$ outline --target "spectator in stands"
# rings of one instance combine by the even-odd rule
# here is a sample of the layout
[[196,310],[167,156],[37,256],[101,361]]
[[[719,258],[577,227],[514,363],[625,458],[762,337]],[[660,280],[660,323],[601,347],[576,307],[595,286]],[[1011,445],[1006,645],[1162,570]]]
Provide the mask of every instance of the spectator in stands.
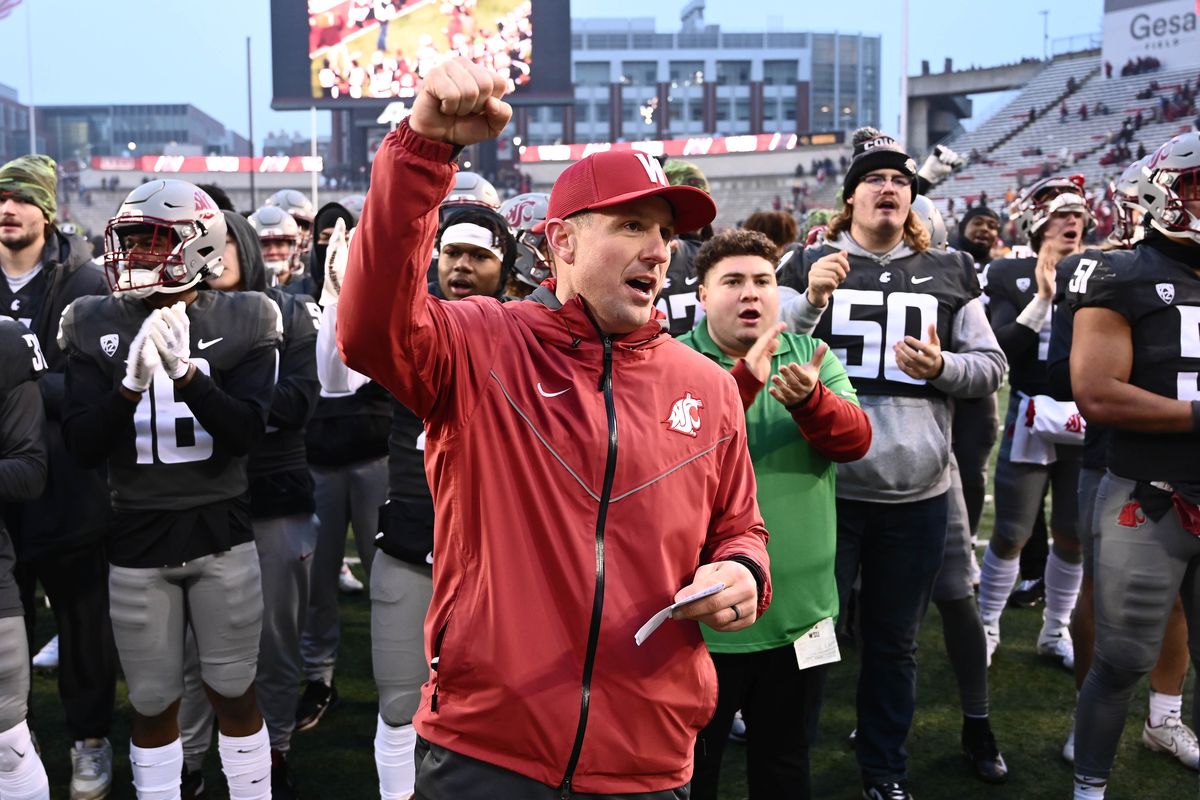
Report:
[[1133,130],[1136,131],[1140,130],[1143,124],[1143,118],[1142,111],[1139,109],[1136,113],[1134,118],[1133,125]]
[[1069,76],[1067,82],[1066,89],[1068,94],[1074,93],[1077,89],[1078,85],[1074,76]]
[[1069,115],[1069,111],[1065,100],[1061,103],[1060,112],[1060,123],[1064,123],[1067,122]]
[[797,235],[797,225],[791,214],[780,210],[772,211],[757,211],[751,214],[740,227],[748,230],[760,232],[767,236],[779,251],[777,257],[790,245],[796,241]]
[[1035,122],[1037,118],[1036,108],[1031,107],[1029,111],[1028,121],[1031,124]]
[[1146,149],[1143,143],[1139,142],[1138,147],[1136,154],[1136,160],[1140,160],[1146,157]]
[[1112,78],[1113,68],[1111,62],[1106,61],[1104,65],[1105,72],[1106,78],[1110,79]]
[[1086,102],[1082,102],[1079,110],[1079,114],[1082,121],[1086,121],[1088,118],[1088,110]]
[[978,206],[987,206],[988,196],[986,190],[982,190],[979,195],[978,202]]

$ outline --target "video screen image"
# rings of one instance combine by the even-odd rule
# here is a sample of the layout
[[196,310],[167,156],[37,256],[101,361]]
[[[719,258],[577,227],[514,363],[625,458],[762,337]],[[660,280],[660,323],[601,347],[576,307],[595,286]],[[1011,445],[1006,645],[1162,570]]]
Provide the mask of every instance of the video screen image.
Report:
[[312,97],[329,99],[412,98],[421,79],[443,61],[461,55],[508,77],[510,92],[529,82],[532,66],[531,0],[308,0],[310,65]]

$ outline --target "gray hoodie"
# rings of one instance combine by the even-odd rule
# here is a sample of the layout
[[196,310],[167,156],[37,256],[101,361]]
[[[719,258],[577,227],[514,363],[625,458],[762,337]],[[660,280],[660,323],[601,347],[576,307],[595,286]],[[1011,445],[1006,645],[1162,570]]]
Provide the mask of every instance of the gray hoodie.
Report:
[[[998,390],[1008,365],[989,323],[978,297],[964,303],[952,317],[950,341],[942,341],[944,366],[942,374],[927,383],[942,394],[938,396],[911,396],[907,394],[859,393],[859,401],[871,420],[874,439],[866,456],[858,461],[838,465],[837,496],[847,499],[888,503],[911,502],[938,496],[950,488],[952,410],[951,397],[982,398]],[[847,252],[852,262],[851,274],[871,274],[891,265],[898,267],[915,253],[903,242],[886,254],[875,254],[863,248],[845,232],[828,245]],[[781,290],[781,317],[793,331],[812,334],[828,306],[819,308],[810,305],[805,291]],[[947,263],[947,270],[954,269],[956,264]]]

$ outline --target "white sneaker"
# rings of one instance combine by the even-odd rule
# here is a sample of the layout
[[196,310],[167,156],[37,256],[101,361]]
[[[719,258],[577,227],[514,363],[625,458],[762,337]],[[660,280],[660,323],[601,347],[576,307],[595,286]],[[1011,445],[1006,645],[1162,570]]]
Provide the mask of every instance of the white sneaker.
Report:
[[984,622],[983,625],[986,641],[987,666],[990,668],[994,654],[1000,643],[1000,632],[998,621],[992,623]]
[[1062,758],[1067,762],[1073,764],[1075,753],[1075,714],[1073,711],[1072,716],[1070,733],[1062,749]]
[[338,580],[339,591],[344,594],[352,594],[361,593],[364,589],[364,584],[355,576],[347,562],[343,561]]
[[112,783],[112,747],[107,739],[88,739],[75,743],[71,750],[72,776],[70,787],[70,800],[101,800],[109,795]]
[[1044,625],[1037,640],[1037,653],[1042,656],[1059,659],[1064,667],[1069,670],[1073,670],[1074,664],[1074,650],[1069,628],[1065,626],[1055,628]]
[[1152,750],[1170,753],[1184,765],[1193,770],[1200,770],[1200,745],[1194,732],[1177,717],[1167,717],[1162,726],[1152,727],[1147,719],[1142,732],[1142,740]]
[[747,741],[746,726],[740,710],[735,713],[729,734],[729,740],[743,743]]
[[59,638],[56,634],[50,641],[39,650],[32,660],[32,665],[34,669],[46,671],[53,670],[57,668],[59,664]]

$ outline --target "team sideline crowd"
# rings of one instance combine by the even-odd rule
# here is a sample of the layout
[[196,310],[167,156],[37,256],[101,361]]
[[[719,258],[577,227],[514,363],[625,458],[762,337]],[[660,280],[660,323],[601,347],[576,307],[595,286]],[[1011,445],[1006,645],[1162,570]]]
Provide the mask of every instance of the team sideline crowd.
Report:
[[[837,207],[799,230],[788,211],[757,212],[736,229],[713,231],[716,206],[696,166],[635,151],[600,151],[566,168],[549,192],[502,199],[484,178],[456,167],[461,148],[497,137],[509,121],[508,80],[462,58],[435,67],[375,156],[369,193],[315,207],[300,191],[282,190],[243,216],[218,187],[155,179],[131,190],[107,225],[100,254],[58,221],[58,168],[46,155],[19,156],[0,173],[0,800],[49,800],[51,788],[27,717],[36,590],[41,585],[57,624],[59,691],[71,747],[71,800],[99,800],[113,792],[111,731],[118,671],[134,708],[128,754],[137,800],[205,797],[203,764],[214,737],[231,800],[301,797],[287,760],[292,740],[337,705],[338,594],[349,528],[369,582],[371,657],[378,698],[374,751],[381,800],[632,798],[716,800],[726,742],[745,740],[750,798],[812,798],[810,761],[829,670],[849,641],[857,658],[856,729],[849,733],[862,781],[838,796],[905,800],[921,793],[908,779],[906,743],[916,711],[916,638],[931,601],[937,606],[962,710],[963,794],[1010,776],[990,722],[988,668],[1003,639],[1002,612],[1019,596],[1045,598],[1037,654],[1073,673],[1078,697],[1061,757],[1074,765],[1074,800],[1103,798],[1135,685],[1148,674],[1151,689],[1141,737],[1166,769],[1200,769],[1200,743],[1183,720],[1183,683],[1200,649],[1200,584],[1200,132],[1181,133],[1127,166],[1111,189],[1117,224],[1098,242],[1092,200],[1078,175],[1050,175],[1027,187],[1005,209],[970,204],[950,231],[928,194],[959,160],[943,146],[922,161],[874,127],[856,130]],[[995,524],[980,560],[975,553],[993,451]],[[1001,421],[997,396],[1006,380],[1011,393]]]

